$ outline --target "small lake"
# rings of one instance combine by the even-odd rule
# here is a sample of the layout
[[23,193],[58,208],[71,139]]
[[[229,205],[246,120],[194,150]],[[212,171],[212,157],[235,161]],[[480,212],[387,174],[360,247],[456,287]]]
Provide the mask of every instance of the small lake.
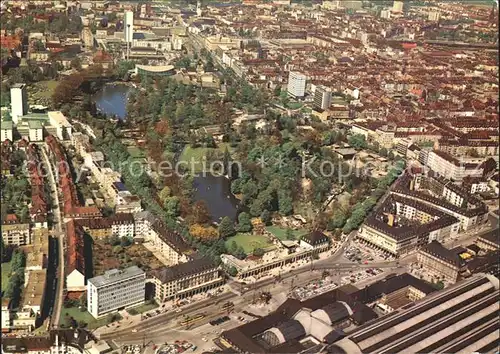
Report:
[[132,92],[133,88],[127,85],[123,84],[108,84],[103,87],[100,91],[93,95],[93,100],[96,104],[97,110],[105,114],[109,117],[115,116],[122,120],[125,119],[127,112],[127,100],[130,93]]
[[239,202],[230,191],[230,180],[221,176],[205,175],[207,176],[195,176],[193,184],[194,186],[194,200],[197,201],[201,200],[205,201],[213,221],[218,222],[224,217],[227,216],[233,220],[235,220],[237,215]]

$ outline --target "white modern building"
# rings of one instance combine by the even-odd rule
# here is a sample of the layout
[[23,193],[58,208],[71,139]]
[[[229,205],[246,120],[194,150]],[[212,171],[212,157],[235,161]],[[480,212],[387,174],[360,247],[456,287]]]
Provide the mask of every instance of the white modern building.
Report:
[[132,11],[126,11],[124,15],[124,36],[125,42],[131,45],[132,45],[134,28],[133,27],[134,15]]
[[392,12],[397,13],[401,13],[403,12],[403,8],[404,4],[403,1],[394,1],[393,4]]
[[304,97],[305,93],[306,85],[306,76],[303,74],[298,72],[290,71],[288,83],[288,89],[287,87],[288,94],[296,98],[300,98]]
[[314,100],[314,104],[315,108],[322,110],[325,110],[329,108],[331,104],[332,93],[330,89],[324,86],[318,86],[315,91]]
[[26,85],[22,83],[13,84],[10,90],[11,98],[11,114],[12,120],[16,125],[19,119],[19,118],[28,113],[28,103],[27,96]]
[[136,266],[132,266],[123,270],[114,269],[106,271],[104,275],[99,276],[89,279],[87,283],[87,307],[92,316],[96,318],[100,317],[108,313],[124,308],[140,304],[145,301],[145,272]]
[[460,182],[466,177],[482,177],[484,169],[479,161],[475,163],[460,160],[440,150],[436,150],[429,153],[427,163],[426,165],[432,170],[444,177],[453,181]]

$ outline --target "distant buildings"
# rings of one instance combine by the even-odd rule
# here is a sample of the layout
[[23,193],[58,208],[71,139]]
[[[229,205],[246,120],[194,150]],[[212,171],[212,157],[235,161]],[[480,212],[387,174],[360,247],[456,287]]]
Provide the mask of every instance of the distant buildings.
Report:
[[305,94],[306,84],[306,77],[305,75],[298,72],[290,71],[289,76],[288,82],[288,86],[287,90],[289,95],[293,96],[295,98],[303,98]]
[[87,285],[87,307],[92,316],[96,318],[100,317],[110,312],[135,305],[139,305],[145,301],[145,272],[136,266],[133,266],[122,270],[115,269],[106,271],[104,275],[99,276],[89,279]]
[[27,94],[26,85],[21,83],[17,83],[12,85],[10,90],[11,100],[11,117],[14,124],[18,123],[20,117],[21,117],[28,113],[28,101]]
[[440,12],[438,11],[430,11],[428,14],[428,19],[429,21],[433,21],[435,22],[439,21],[440,17]]
[[392,12],[395,13],[401,13],[403,12],[404,2],[402,1],[394,1],[393,3]]

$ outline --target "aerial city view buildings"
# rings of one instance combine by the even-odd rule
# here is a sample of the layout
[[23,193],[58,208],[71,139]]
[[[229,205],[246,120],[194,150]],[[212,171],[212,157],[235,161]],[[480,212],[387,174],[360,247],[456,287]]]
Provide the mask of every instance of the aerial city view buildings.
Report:
[[173,354],[188,351],[203,353],[497,353],[500,346],[500,307],[498,2],[487,0],[442,1],[344,0],[201,0],[105,1],[3,0],[0,6],[1,249],[2,353],[52,354],[73,353]]

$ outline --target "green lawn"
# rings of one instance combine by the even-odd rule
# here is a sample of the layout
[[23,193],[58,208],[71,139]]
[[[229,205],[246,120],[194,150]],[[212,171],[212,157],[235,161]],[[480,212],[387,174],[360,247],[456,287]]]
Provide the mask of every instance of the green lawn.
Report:
[[[182,161],[182,166],[186,168],[189,171],[191,171],[193,165],[193,173],[203,172],[203,166],[202,164],[203,158],[207,156],[211,151],[215,153],[219,151],[224,153],[226,146],[231,153],[232,150],[228,143],[219,143],[217,148],[213,149],[213,148],[202,147],[192,148],[191,146],[187,145],[184,149],[179,159],[180,164]],[[211,167],[209,162],[206,163],[207,168]]]
[[141,159],[146,157],[145,152],[141,149],[137,147],[133,146],[127,148],[128,153],[130,154],[133,159]]
[[2,281],[1,288],[2,292],[6,289],[9,282],[11,271],[11,263],[9,262],[4,262],[6,263],[1,263],[1,283]]
[[[95,329],[106,325],[110,323],[107,315],[99,319],[95,319],[88,311],[82,311],[77,307],[67,308],[63,307],[61,314],[60,323],[64,323],[67,328],[70,324],[68,318],[66,315],[67,314],[72,317],[78,322],[82,321],[87,323],[87,329]],[[117,321],[122,319],[120,315],[116,313]]]
[[48,99],[50,99],[58,83],[56,80],[49,80],[47,81],[41,81],[35,84],[34,86],[35,86],[30,93],[33,97],[35,100],[43,98]]
[[[286,240],[286,228],[282,228],[277,226],[268,226],[267,225],[266,230],[272,234],[277,238],[281,240]],[[307,233],[307,231],[305,230],[292,230],[293,234],[295,236],[295,240]]]
[[242,247],[246,254],[251,254],[255,248],[266,248],[272,245],[271,241],[267,237],[260,235],[255,235],[244,233],[237,233],[236,235],[231,237],[226,240],[225,245],[229,249],[233,241],[236,241],[237,245]]
[[134,315],[146,312],[158,307],[159,305],[155,302],[151,303],[147,303],[134,307],[127,309],[127,311],[130,315]]
[[296,109],[302,108],[303,104],[299,102],[291,102],[287,104],[287,108],[295,110]]

